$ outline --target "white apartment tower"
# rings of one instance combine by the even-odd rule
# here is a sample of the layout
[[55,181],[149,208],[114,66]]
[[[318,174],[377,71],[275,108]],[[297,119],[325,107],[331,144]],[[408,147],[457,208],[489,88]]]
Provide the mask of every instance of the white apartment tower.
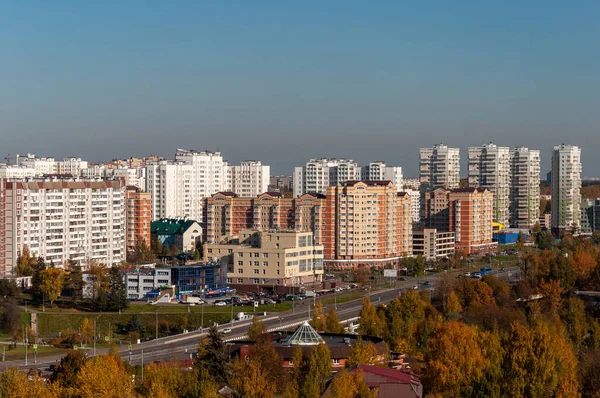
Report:
[[295,168],[293,180],[294,188],[294,196],[298,197],[306,193],[312,192],[325,194],[328,186],[339,186],[343,184],[347,181],[361,180],[361,169],[357,162],[349,159],[335,159],[321,158],[319,159],[312,159],[304,166]]
[[125,187],[121,181],[113,181],[46,178],[48,179],[22,180],[0,179],[0,275],[13,277],[18,258],[26,245],[32,254],[43,257],[47,264],[54,263],[57,267],[70,259],[85,264],[86,260],[95,260],[108,266],[125,261]]
[[192,190],[192,175],[194,171],[192,165],[182,162],[162,160],[164,161],[148,162],[146,166],[146,191],[152,194],[152,219],[186,217],[197,220],[201,219],[201,212],[194,214],[192,210],[193,197]]
[[373,181],[382,180],[386,180],[390,181],[401,191],[404,184],[403,178],[402,167],[387,166],[384,161],[375,161],[370,163],[367,165],[362,167],[361,176],[361,180],[369,180]]
[[268,191],[270,176],[270,166],[266,165],[262,165],[260,161],[248,160],[243,162],[238,166],[228,166],[228,171],[229,175],[227,179],[229,182],[229,189],[241,197],[256,197],[263,193]]
[[421,190],[428,192],[439,188],[452,189],[459,187],[460,179],[460,159],[459,148],[450,148],[443,144],[439,144],[431,148],[420,148],[420,164],[419,169]]
[[468,177],[469,187],[485,188],[494,194],[493,207],[493,220],[506,226],[509,225],[510,208],[511,166],[511,153],[509,147],[499,147],[491,143],[478,147],[469,147],[468,152]]
[[580,156],[581,150],[576,146],[562,144],[553,148],[552,161],[552,205],[551,226],[554,231],[564,231],[573,228],[579,228],[580,224],[581,191],[581,176],[582,168]]
[[517,147],[511,151],[511,178],[510,223],[511,227],[520,228],[532,228],[539,220],[540,186],[540,150],[533,150],[523,147]]

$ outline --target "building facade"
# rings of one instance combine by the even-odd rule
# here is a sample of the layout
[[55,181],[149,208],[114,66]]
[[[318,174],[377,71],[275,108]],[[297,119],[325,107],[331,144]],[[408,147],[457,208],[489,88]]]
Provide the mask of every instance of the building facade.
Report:
[[365,166],[362,167],[361,172],[361,179],[374,181],[379,180],[384,180],[391,181],[401,192],[404,184],[403,178],[402,167],[391,166],[387,166],[385,161],[374,161]]
[[129,270],[124,272],[124,281],[128,299],[133,300],[141,300],[147,298],[148,293],[154,291],[163,287],[167,287],[171,285],[171,269],[167,267],[161,267],[153,269],[139,269]]
[[150,193],[144,192],[138,188],[134,187],[128,186],[126,190],[126,245],[128,250],[133,250],[143,241],[149,249],[151,242],[151,237],[150,230],[152,218],[151,209],[152,198]]
[[179,300],[185,294],[192,294],[197,293],[202,295],[219,293],[227,288],[227,264],[223,263],[213,262],[211,263],[205,263],[190,265],[181,265],[171,267],[171,283],[176,286],[176,296]]
[[455,253],[455,232],[439,231],[434,228],[426,228],[422,230],[413,231],[413,255],[421,255],[427,260],[435,260],[439,258],[450,257]]
[[494,221],[509,226],[511,183],[511,152],[509,147],[499,147],[491,143],[478,147],[469,147],[468,152],[468,181],[470,187],[484,188],[489,190],[494,195],[493,208]]
[[397,263],[398,259],[412,254],[412,225],[410,196],[405,193],[398,193],[395,185],[388,181],[347,181],[342,187],[332,186],[327,189],[323,242],[325,249],[325,260],[327,265],[343,267],[364,264],[380,266]]
[[511,183],[510,206],[510,226],[517,228],[531,228],[538,222],[540,205],[540,150],[533,150],[523,147],[516,147],[511,154]]
[[164,218],[151,223],[151,234],[152,238],[157,240],[163,246],[163,250],[168,249],[172,252],[177,250],[177,254],[182,252],[187,253],[192,252],[197,249],[198,245],[202,239],[202,228],[196,221],[185,219],[168,219]]
[[361,180],[361,169],[357,162],[350,159],[335,159],[321,158],[319,159],[312,159],[301,167],[296,167],[293,178],[294,190],[294,197],[298,197],[306,193],[316,193],[325,194],[328,187],[341,185],[350,180]]
[[306,194],[296,198],[284,198],[280,192],[267,192],[255,198],[243,198],[231,192],[222,192],[205,199],[203,220],[204,232],[204,241],[208,243],[218,243],[233,235],[238,235],[242,230],[251,229],[259,231],[280,230],[307,232],[313,232],[316,243],[321,241],[322,228],[324,217],[325,196],[320,194]]
[[252,291],[258,288],[267,288],[283,292],[287,286],[297,286],[322,282],[323,271],[323,246],[315,243],[312,232],[280,231],[265,232],[250,230],[243,230],[236,236],[232,236],[228,242],[220,244],[208,244],[204,246],[205,258],[217,262],[227,264],[228,270],[228,286],[233,288]]
[[580,155],[582,151],[576,146],[566,145],[562,144],[553,148],[552,159],[552,202],[551,207],[552,229],[554,232],[567,231],[580,228],[581,188],[581,176],[582,168]]
[[438,188],[453,189],[459,187],[460,179],[460,152],[459,148],[450,148],[443,144],[438,144],[431,148],[420,148],[420,163],[419,167],[420,179],[419,177],[421,190],[428,192],[432,191]]
[[229,189],[241,197],[255,197],[263,193],[268,191],[270,178],[270,166],[262,165],[260,161],[248,160],[243,162],[238,166],[228,166],[228,172],[230,175],[227,181],[231,180]]
[[434,228],[440,231],[455,232],[456,249],[468,253],[489,253],[495,251],[497,247],[492,238],[493,212],[493,194],[486,189],[474,188],[461,188],[452,190],[438,189],[425,195],[425,214],[424,223],[426,228]]
[[196,214],[200,206],[198,205],[193,205],[195,199],[193,194],[191,181],[193,172],[193,167],[187,163],[162,160],[163,161],[149,162],[146,167],[146,189],[152,196],[152,219],[166,218],[185,217],[196,219],[202,214]]
[[52,263],[59,267],[70,258],[84,265],[87,260],[94,260],[108,266],[116,265],[125,260],[125,188],[121,180],[111,181],[47,178],[35,180],[1,180],[0,217],[0,271],[4,277],[13,275],[17,260],[26,245],[32,254],[44,258],[47,264]]

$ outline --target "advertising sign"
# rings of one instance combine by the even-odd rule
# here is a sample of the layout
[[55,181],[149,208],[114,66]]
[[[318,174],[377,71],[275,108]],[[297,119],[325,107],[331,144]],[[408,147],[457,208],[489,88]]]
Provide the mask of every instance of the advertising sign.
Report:
[[385,269],[384,272],[384,277],[397,277],[397,270],[393,269]]

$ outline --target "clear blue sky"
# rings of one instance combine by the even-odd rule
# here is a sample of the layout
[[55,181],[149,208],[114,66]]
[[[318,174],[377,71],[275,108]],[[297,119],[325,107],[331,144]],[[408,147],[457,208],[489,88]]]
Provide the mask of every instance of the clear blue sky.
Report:
[[440,142],[460,147],[464,159],[467,147],[493,141],[499,145],[541,148],[545,168],[549,167],[550,147],[565,142],[583,147],[584,176],[600,176],[600,55],[600,1],[441,1],[437,2],[395,1],[364,2],[352,1],[37,1],[11,1],[0,5],[0,135],[1,157],[20,151],[58,157],[78,155],[93,161],[155,153],[172,157],[176,147],[221,150],[230,162],[257,158],[272,166],[273,173],[287,174],[311,157],[327,156],[350,157],[362,162],[380,159],[405,167],[405,175],[417,175],[418,148]]

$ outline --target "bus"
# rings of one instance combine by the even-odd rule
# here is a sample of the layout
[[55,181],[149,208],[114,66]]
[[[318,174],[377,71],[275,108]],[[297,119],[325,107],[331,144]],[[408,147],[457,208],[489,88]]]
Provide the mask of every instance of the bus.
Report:
[[492,274],[492,267],[490,266],[485,266],[487,267],[482,267],[480,268],[480,272],[481,276],[487,275],[488,274]]

